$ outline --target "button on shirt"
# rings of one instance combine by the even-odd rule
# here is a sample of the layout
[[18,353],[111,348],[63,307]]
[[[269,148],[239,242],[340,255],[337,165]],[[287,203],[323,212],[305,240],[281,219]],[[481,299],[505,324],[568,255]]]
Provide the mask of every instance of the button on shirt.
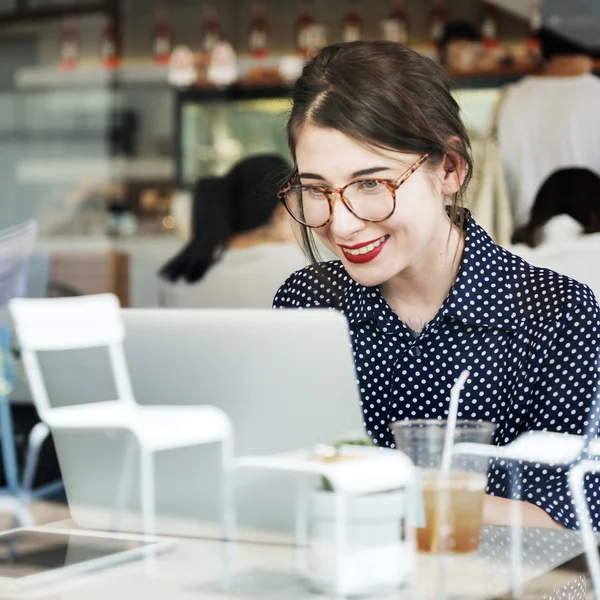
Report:
[[[320,272],[313,265],[293,274],[280,288],[273,303],[275,308],[300,308],[327,307],[340,309],[348,318],[365,428],[377,446],[395,447],[388,424],[394,420],[447,418],[450,388],[466,367],[471,373],[462,393],[458,417],[497,423],[494,444],[506,445],[524,431],[545,430],[583,435],[587,430],[598,377],[597,360],[600,347],[600,307],[589,287],[549,270],[534,267],[494,243],[466,211],[464,252],[455,284],[437,314],[416,338],[383,298],[378,288],[366,288],[351,278],[339,260],[320,264]],[[571,528],[578,526],[564,469],[535,465],[521,467],[521,489],[511,490],[505,464],[500,460],[488,473],[488,493],[504,497],[520,497],[543,508],[556,520]],[[600,524],[600,479],[595,475],[587,479],[587,494],[595,529]]]

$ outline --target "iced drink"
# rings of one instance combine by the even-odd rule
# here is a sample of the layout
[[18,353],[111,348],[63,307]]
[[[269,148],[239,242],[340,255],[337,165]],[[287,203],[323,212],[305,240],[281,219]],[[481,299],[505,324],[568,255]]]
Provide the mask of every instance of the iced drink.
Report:
[[[478,548],[482,524],[483,503],[486,485],[486,476],[482,474],[463,472],[451,472],[449,478],[444,479],[439,471],[425,471],[422,476],[423,480],[423,496],[425,520],[425,527],[416,529],[417,545],[420,552],[434,552],[444,551],[452,553],[466,553],[474,551]],[[446,490],[447,508],[445,523],[441,513],[444,499],[439,497],[442,489]],[[446,524],[446,536],[442,537],[442,526]]]
[[[395,437],[396,447],[407,455],[420,470],[423,490],[424,526],[416,529],[417,545],[420,552],[435,552],[468,553],[476,550],[479,544],[483,515],[483,507],[487,478],[488,459],[470,455],[453,455],[450,472],[442,473],[440,469],[446,429],[446,420],[407,420],[390,424]],[[485,444],[491,443],[495,426],[491,423],[466,420],[457,420],[454,436],[454,443],[467,442]]]

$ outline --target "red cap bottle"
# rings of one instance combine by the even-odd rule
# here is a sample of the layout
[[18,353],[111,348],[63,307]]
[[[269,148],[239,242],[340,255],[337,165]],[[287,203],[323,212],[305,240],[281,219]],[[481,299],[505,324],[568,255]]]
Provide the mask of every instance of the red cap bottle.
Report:
[[384,39],[398,43],[404,44],[408,44],[409,30],[409,23],[403,0],[392,0],[392,8],[387,18],[382,23],[382,35]]
[[306,58],[314,51],[313,44],[313,28],[316,24],[312,0],[301,0],[299,13],[296,22],[296,42],[297,52]]
[[345,15],[342,22],[342,27],[341,38],[343,42],[351,42],[360,40],[362,38],[363,30],[363,20],[357,5],[357,0],[348,0],[348,4]]
[[211,52],[215,46],[222,38],[222,25],[216,9],[213,5],[207,4],[204,9],[203,39],[202,40],[202,50],[207,53]]
[[156,20],[153,35],[153,54],[155,62],[159,64],[168,64],[171,55],[173,44],[173,36],[169,21],[168,14],[165,8],[162,7],[156,10]]
[[109,69],[114,69],[118,67],[120,63],[120,42],[117,24],[114,18],[109,18],[102,34],[100,49],[100,54],[103,65]]
[[492,50],[498,48],[499,44],[499,12],[497,6],[489,1],[483,0],[481,27],[481,34],[483,41],[483,45],[486,50]]
[[542,26],[542,0],[531,0],[530,25],[530,31],[527,42],[528,49],[532,54],[540,56],[541,46],[539,36],[539,32]]
[[253,7],[253,14],[249,32],[249,37],[248,41],[250,52],[255,58],[263,58],[268,55],[268,51],[270,31],[270,25],[267,16],[265,5],[263,1],[255,1]]
[[439,54],[441,41],[444,34],[445,28],[449,20],[445,0],[433,0],[433,5],[431,10],[430,25],[430,42],[436,54]]
[[75,68],[79,60],[80,50],[80,41],[76,22],[74,18],[69,18],[64,21],[61,35],[60,48],[60,68],[64,70],[71,70]]

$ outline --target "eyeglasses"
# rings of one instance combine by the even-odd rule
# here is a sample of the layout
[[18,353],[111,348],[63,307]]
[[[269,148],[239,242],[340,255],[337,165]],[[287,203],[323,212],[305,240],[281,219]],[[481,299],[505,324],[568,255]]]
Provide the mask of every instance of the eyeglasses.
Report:
[[430,157],[429,153],[422,156],[404,173],[397,180],[381,179],[366,179],[354,181],[340,188],[329,188],[322,186],[293,184],[298,178],[297,170],[292,176],[288,182],[278,193],[278,197],[284,204],[291,217],[299,223],[310,228],[319,228],[328,224],[332,220],[334,194],[338,195],[348,210],[356,217],[367,222],[380,222],[386,220],[394,213],[396,205],[396,190]]

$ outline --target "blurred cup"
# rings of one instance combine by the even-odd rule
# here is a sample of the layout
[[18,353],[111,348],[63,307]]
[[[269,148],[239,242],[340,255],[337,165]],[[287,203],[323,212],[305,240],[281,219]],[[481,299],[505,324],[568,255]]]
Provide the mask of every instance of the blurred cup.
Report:
[[[422,552],[468,553],[478,549],[483,518],[483,505],[487,479],[488,458],[460,455],[453,457],[450,473],[443,474],[440,469],[447,422],[443,420],[409,420],[393,422],[390,426],[394,434],[396,447],[410,457],[414,464],[420,469],[423,493],[424,523],[416,532],[418,550]],[[496,426],[491,423],[466,420],[457,420],[454,443],[468,442],[490,444]]]

